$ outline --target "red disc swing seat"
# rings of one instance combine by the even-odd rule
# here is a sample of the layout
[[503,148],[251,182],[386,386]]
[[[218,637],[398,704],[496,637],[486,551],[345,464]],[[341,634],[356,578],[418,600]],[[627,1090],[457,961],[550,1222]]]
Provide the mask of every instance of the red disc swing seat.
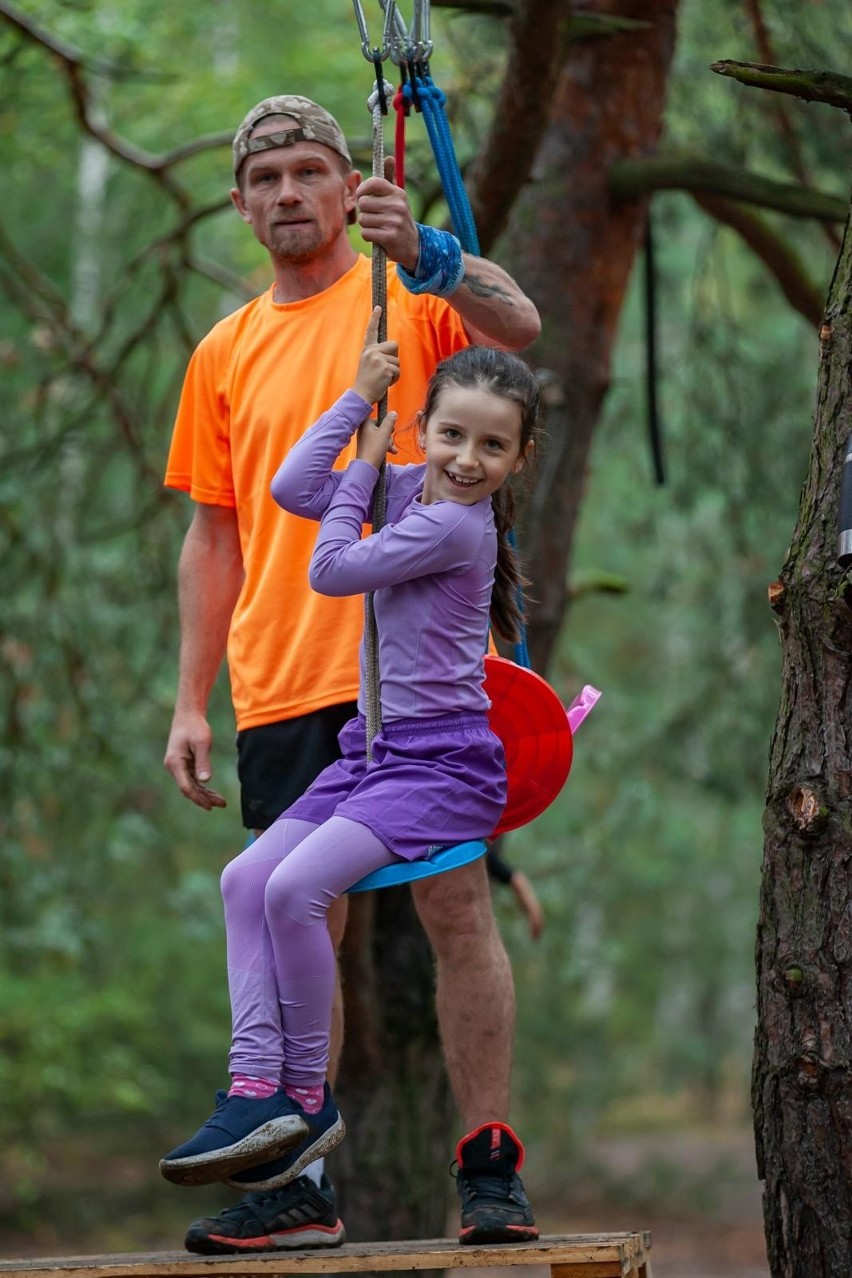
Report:
[[[506,760],[507,782],[507,802],[500,820],[492,833],[492,838],[529,823],[549,806],[561,791],[569,773],[573,757],[573,740],[566,710],[553,688],[535,672],[512,661],[490,654],[485,657],[484,688],[492,703],[489,713],[490,726],[503,743]],[[350,894],[408,883],[461,867],[485,855],[486,843],[480,839],[441,849],[430,857],[414,861],[404,861],[372,871],[348,889]]]

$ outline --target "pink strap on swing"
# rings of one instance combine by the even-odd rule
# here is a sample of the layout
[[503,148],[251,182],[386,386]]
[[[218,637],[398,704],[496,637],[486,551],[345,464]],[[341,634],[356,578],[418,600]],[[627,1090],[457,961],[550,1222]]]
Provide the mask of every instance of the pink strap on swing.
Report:
[[567,708],[567,716],[572,733],[574,733],[594,707],[601,696],[601,692],[591,685],[585,685],[579,694],[575,697]]

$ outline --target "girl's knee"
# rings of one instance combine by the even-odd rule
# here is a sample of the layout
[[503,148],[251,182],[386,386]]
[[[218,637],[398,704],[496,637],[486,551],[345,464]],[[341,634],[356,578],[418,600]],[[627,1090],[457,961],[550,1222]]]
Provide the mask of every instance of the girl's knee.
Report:
[[270,877],[266,886],[264,901],[266,916],[269,921],[283,918],[308,927],[322,920],[327,911],[327,905],[321,900],[315,884],[310,877],[292,872],[291,868],[285,860]]
[[222,897],[226,906],[231,902],[240,900],[246,890],[247,867],[241,856],[237,856],[224,867],[220,877],[220,888]]

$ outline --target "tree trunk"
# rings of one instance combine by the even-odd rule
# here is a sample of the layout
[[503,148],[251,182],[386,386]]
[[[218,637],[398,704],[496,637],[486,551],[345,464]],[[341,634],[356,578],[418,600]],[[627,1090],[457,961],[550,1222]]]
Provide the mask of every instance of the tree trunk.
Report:
[[765,823],[765,846],[757,943],[758,1026],[755,1039],[753,1098],[759,1175],[764,1179],[764,1215],[771,1271],[776,1278],[847,1278],[852,1272],[852,819],[852,768],[848,743],[852,714],[852,581],[836,566],[838,496],[842,463],[852,424],[852,314],[852,239],[848,222],[820,334],[821,361],[812,453],[793,540],[779,581],[770,588],[770,602],[779,624],[782,655],[781,701],[772,744]]
[[340,959],[345,1005],[346,1029],[339,1081],[335,1089],[347,1126],[347,1138],[334,1156],[332,1171],[339,1194],[339,1204],[350,1241],[443,1237],[445,1232],[451,1182],[448,1173],[457,1121],[442,1060],[434,1001],[434,967],[430,947],[416,915],[408,888],[394,888],[350,897],[350,915]]
[[543,334],[530,353],[531,361],[552,374],[545,458],[524,517],[521,547],[531,577],[530,650],[534,668],[544,671],[560,629],[566,605],[566,575],[590,445],[609,384],[612,353],[619,318],[633,265],[644,234],[648,200],[614,201],[609,193],[608,172],[616,160],[653,154],[660,136],[667,78],[675,43],[677,0],[599,0],[584,10],[640,20],[648,25],[628,33],[573,43],[560,78],[548,127],[533,170],[533,179],[515,206],[508,235],[497,251],[526,292],[535,299],[543,318]]

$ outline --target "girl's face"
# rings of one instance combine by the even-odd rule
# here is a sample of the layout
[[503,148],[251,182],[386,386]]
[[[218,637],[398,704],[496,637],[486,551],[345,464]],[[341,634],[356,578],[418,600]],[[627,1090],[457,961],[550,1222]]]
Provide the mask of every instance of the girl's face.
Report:
[[422,498],[423,505],[444,499],[471,506],[489,496],[501,486],[508,476],[522,468],[526,457],[520,453],[521,410],[519,405],[482,388],[466,388],[450,385],[440,392],[430,417],[419,422],[418,441],[426,455],[426,474]]

